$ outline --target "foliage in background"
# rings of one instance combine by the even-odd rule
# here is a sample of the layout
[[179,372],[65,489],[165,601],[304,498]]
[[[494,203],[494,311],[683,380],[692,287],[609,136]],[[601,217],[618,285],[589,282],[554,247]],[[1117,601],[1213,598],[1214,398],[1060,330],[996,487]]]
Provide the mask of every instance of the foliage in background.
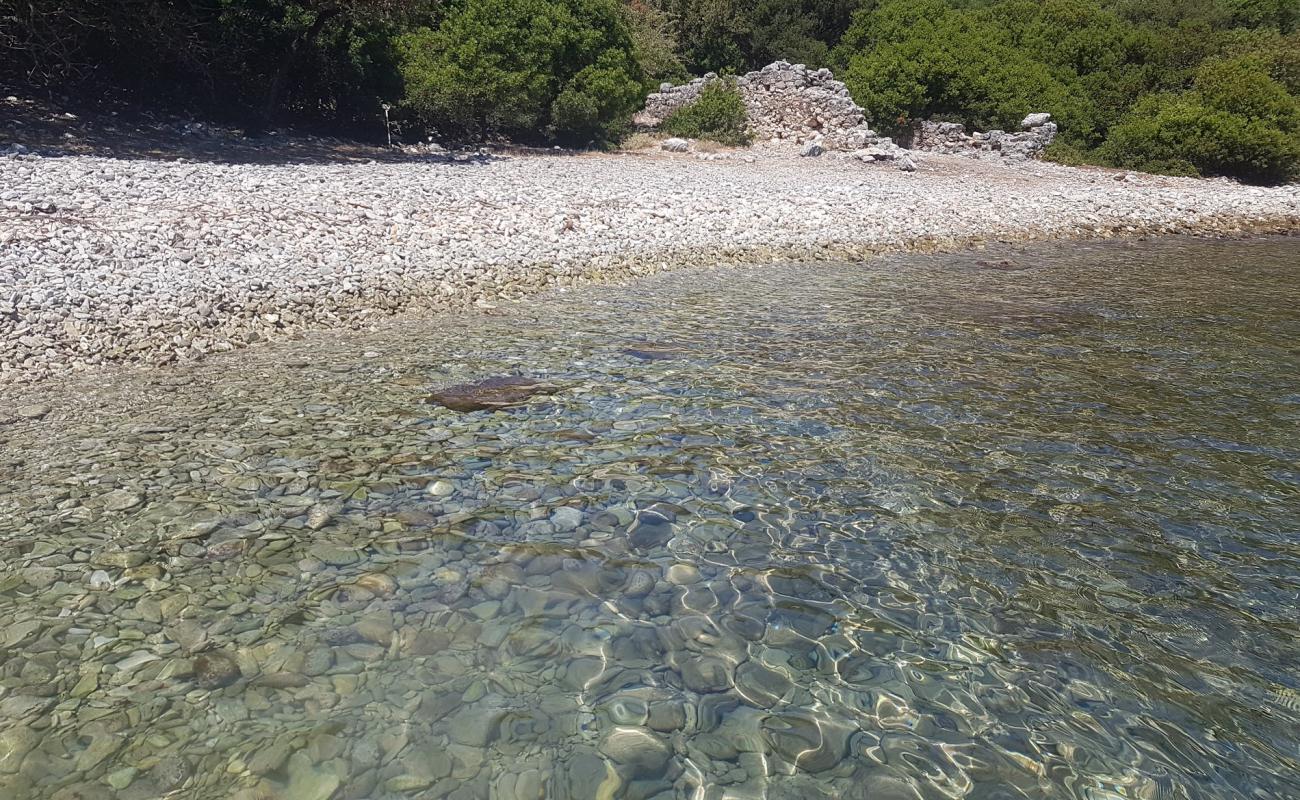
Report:
[[1300,102],[1280,83],[1272,79],[1262,64],[1252,56],[1209,61],[1198,70],[1192,90],[1186,92],[1147,95],[1114,126],[1100,151],[1106,163],[1143,170],[1188,175],[1207,174],[1231,175],[1258,182],[1277,182],[1300,177]]
[[677,20],[680,33],[679,52],[688,69],[697,75],[705,72],[734,73],[747,71],[779,59],[819,66],[826,65],[830,49],[847,27],[859,0],[651,0]]
[[750,140],[747,124],[746,108],[742,98],[733,82],[721,80],[706,84],[695,101],[674,111],[661,123],[660,128],[663,132],[676,136],[714,141],[729,146],[738,146],[748,144]]
[[402,72],[407,88],[407,104],[423,119],[440,130],[475,136],[500,134],[527,141],[547,137],[576,144],[601,143],[617,137],[644,93],[643,76],[633,54],[633,44],[620,6],[613,0],[468,0],[449,11],[438,26],[409,32],[399,39]]
[[432,0],[60,0],[25,0],[0,4],[0,68],[6,76],[34,85],[90,95],[116,89],[145,99],[150,105],[197,111],[263,128],[283,118],[349,128],[357,124],[374,125],[381,103],[401,96],[392,45],[394,32],[410,20],[430,16],[437,7]]
[[737,74],[779,59],[834,68],[879,129],[900,133],[918,119],[939,118],[983,129],[1012,129],[1030,111],[1049,111],[1061,125],[1061,138],[1048,155],[1068,161],[1269,181],[1296,178],[1297,131],[1293,111],[1300,85],[1300,0],[478,0],[0,0],[0,79],[95,95],[109,89],[126,89],[152,106],[180,108],[244,122],[252,131],[280,122],[304,123],[382,138],[382,104],[398,105],[413,129],[427,125],[445,136],[503,135],[530,141],[604,144],[618,135],[629,112],[655,84],[709,71]]
[[1062,139],[1048,154],[1071,163],[1087,162],[1189,175],[1228,175],[1255,181],[1286,180],[1297,176],[1298,133],[1293,118],[1300,64],[1300,34],[1294,33],[1296,0],[1115,0],[1000,0],[996,2],[927,0],[883,0],[862,6],[831,57],[854,96],[879,127],[897,134],[919,119],[947,119],[980,129],[1014,129],[1027,113],[1048,110],[1060,125]]
[[680,34],[673,18],[664,10],[657,8],[644,0],[631,0],[625,7],[626,22],[632,39],[634,55],[648,82],[653,86],[666,81],[677,83],[685,80],[690,76],[678,51],[677,42]]

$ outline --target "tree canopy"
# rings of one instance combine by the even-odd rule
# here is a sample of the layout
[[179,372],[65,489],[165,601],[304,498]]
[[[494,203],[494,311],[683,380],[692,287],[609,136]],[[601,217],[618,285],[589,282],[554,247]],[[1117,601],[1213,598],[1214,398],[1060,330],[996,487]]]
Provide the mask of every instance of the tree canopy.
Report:
[[877,128],[896,133],[925,117],[959,121],[978,128],[1011,128],[1030,111],[1050,111],[1062,128],[1051,157],[1184,174],[1222,174],[1263,181],[1296,179],[1300,134],[1296,106],[1300,92],[1300,5],[1296,0],[645,0],[117,0],[28,0],[0,4],[0,67],[13,81],[93,93],[107,86],[134,93],[148,102],[241,119],[253,130],[286,121],[380,134],[381,107],[389,103],[410,132],[600,145],[617,139],[641,98],[664,80],[676,81],[711,71],[734,75],[782,59],[835,69]]

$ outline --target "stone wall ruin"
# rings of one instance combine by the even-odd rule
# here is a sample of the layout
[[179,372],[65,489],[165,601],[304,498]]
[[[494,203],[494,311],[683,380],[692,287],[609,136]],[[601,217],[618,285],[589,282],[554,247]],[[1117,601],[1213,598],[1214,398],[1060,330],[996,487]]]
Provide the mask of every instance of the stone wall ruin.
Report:
[[1036,158],[1053,142],[1059,129],[1046,112],[1027,115],[1021,124],[1022,130],[1014,133],[998,130],[970,133],[959,123],[924,121],[917,124],[911,145],[912,149],[973,157],[997,157],[1020,161]]
[[[781,141],[802,146],[802,155],[816,155],[825,150],[851,151],[863,160],[897,160],[907,153],[887,138],[879,136],[870,129],[864,110],[854,102],[843,82],[836,80],[829,69],[810,69],[804,65],[778,61],[734,79],[746,108],[749,128],[757,141]],[[910,149],[976,157],[999,157],[1014,161],[1036,158],[1054,139],[1058,129],[1048,113],[1035,113],[1025,118],[1020,132],[1010,133],[998,130],[968,134],[961,124],[941,122],[919,122],[913,131]],[[705,87],[723,79],[714,73],[710,73],[682,85],[662,84],[659,91],[648,96],[643,110],[634,117],[635,126],[653,130],[675,111],[696,101]],[[674,149],[686,150],[687,144],[674,139]]]
[[[797,144],[816,142],[826,149],[841,150],[856,150],[873,144],[877,137],[870,129],[863,111],[851,98],[846,86],[834,78],[829,69],[810,69],[804,65],[778,61],[761,69],[736,78],[736,86],[747,108],[749,125],[756,139],[787,141]],[[655,128],[672,112],[695,101],[706,85],[723,79],[714,73],[678,86],[662,84],[659,91],[648,96],[644,110],[633,119],[638,127]]]

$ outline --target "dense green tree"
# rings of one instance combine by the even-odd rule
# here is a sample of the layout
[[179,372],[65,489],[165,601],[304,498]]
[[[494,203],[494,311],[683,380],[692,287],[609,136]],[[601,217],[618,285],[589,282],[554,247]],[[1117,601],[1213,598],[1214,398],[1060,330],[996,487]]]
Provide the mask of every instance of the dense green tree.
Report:
[[1050,111],[1062,128],[1056,154],[1081,161],[1268,180],[1294,175],[1295,101],[1300,94],[1300,3],[1296,0],[610,0],[116,0],[0,0],[0,70],[15,80],[94,93],[104,88],[126,88],[153,105],[171,105],[241,119],[253,130],[279,121],[310,122],[382,135],[381,104],[400,103],[413,126],[429,125],[450,136],[505,135],[516,139],[598,143],[614,139],[643,94],[659,82],[711,71],[736,74],[781,59],[834,68],[879,129],[902,133],[917,119],[945,118],[983,129],[1013,128],[1028,111]]
[[679,32],[675,20],[665,11],[642,0],[632,0],[625,7],[625,13],[632,42],[634,55],[648,81],[655,84],[665,81],[681,81],[689,75],[678,51]]
[[1064,119],[1081,116],[1066,87],[1048,65],[1029,56],[1025,47],[1015,47],[1004,29],[980,14],[955,9],[938,0],[895,0],[857,18],[836,55],[851,92],[880,128],[898,131],[917,119],[939,118],[960,121],[979,128],[1012,128],[1029,112],[1046,109]]
[[847,27],[858,0],[759,0],[747,3],[736,0],[655,0],[679,22],[680,50],[687,67],[694,72],[736,73],[758,68],[779,59],[819,66],[827,65],[831,47]]
[[373,126],[382,100],[400,97],[401,87],[393,58],[392,40],[396,29],[411,20],[429,16],[436,7],[434,0],[123,0],[26,0],[0,5],[0,68],[31,83],[93,93],[116,87],[136,94],[154,105],[172,105],[242,119],[252,127],[264,127],[282,113],[293,118],[348,125],[363,119]]
[[578,144],[614,138],[643,94],[642,73],[633,56],[633,44],[621,7],[613,0],[467,0],[447,13],[438,26],[407,32],[398,41],[409,106],[422,118],[445,132],[476,135],[500,134],[526,140],[546,137]]
[[[1103,3],[1092,0],[1011,0],[955,2],[940,0],[886,0],[861,7],[832,57],[854,95],[878,126],[890,130],[904,130],[914,119],[943,118],[985,129],[1013,127],[1027,111],[1050,111],[1061,125],[1062,142],[1058,150],[1076,159],[1181,173],[1228,174],[1255,180],[1276,180],[1293,175],[1296,85],[1300,72],[1300,47],[1295,34],[1282,34],[1288,25],[1285,13],[1262,13],[1248,19],[1227,0],[1171,0],[1149,4],[1154,20],[1141,21],[1137,7],[1121,2]],[[1267,1],[1250,9],[1274,8]]]

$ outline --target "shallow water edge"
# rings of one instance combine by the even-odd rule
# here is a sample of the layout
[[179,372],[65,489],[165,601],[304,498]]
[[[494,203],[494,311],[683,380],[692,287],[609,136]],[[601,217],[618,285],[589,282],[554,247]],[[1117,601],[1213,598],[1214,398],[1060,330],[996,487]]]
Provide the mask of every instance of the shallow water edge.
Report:
[[[20,800],[500,798],[968,800],[1228,800],[1295,796],[1300,685],[1291,657],[1298,634],[1300,361],[1296,239],[1158,240],[995,247],[979,254],[886,256],[863,263],[778,264],[666,273],[622,286],[590,287],[479,312],[386,323],[371,331],[318,333],[168,369],[82,376],[40,386],[49,408],[0,428],[0,792]],[[505,409],[460,412],[426,402],[431,390],[500,375],[525,375],[557,390]]]

